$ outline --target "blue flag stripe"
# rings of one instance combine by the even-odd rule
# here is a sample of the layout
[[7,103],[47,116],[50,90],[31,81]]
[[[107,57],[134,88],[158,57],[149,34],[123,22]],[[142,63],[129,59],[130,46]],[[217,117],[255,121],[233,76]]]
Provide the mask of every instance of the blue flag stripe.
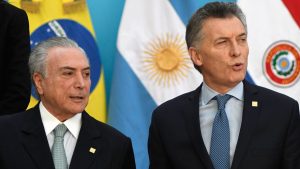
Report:
[[134,146],[134,151],[137,167],[137,168],[144,169],[148,168],[149,162],[147,154],[147,148],[148,130],[150,123],[152,112],[157,105],[156,104],[142,84],[140,80],[136,76],[132,70],[122,56],[118,53],[115,59],[115,70],[114,75],[112,81],[111,94],[108,119],[108,123],[113,126],[126,135],[131,138]]

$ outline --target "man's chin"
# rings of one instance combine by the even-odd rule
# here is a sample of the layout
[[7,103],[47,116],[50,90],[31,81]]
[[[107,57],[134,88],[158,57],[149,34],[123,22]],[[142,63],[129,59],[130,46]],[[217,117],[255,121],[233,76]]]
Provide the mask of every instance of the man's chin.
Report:
[[76,114],[81,113],[85,110],[85,106],[77,106],[79,107],[73,106],[71,110],[70,111],[71,114]]
[[236,77],[231,79],[231,84],[233,85],[230,85],[234,87],[235,86],[245,79],[245,76],[239,76],[241,77]]

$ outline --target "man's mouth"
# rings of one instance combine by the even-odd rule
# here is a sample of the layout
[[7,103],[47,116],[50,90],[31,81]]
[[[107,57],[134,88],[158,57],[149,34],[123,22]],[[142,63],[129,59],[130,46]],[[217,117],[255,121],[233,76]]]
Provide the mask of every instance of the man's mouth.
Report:
[[232,66],[234,71],[238,71],[243,70],[244,66],[244,64],[242,63],[237,63]]
[[74,101],[81,101],[86,97],[82,96],[70,96],[70,98]]

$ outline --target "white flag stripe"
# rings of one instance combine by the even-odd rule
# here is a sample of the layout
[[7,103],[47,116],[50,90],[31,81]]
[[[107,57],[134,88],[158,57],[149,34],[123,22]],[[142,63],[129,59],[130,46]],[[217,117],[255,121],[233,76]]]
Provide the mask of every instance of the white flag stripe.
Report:
[[[150,43],[155,46],[155,43],[159,44],[158,38],[163,39],[169,36],[174,38],[178,36],[184,44],[185,27],[168,0],[127,0],[125,6],[119,31],[117,46],[121,54],[125,59],[157,104],[159,104],[174,97],[194,89],[201,83],[202,79],[201,75],[193,68],[191,61],[189,60],[190,72],[187,72],[183,79],[179,79],[176,84],[166,85],[159,84],[149,77],[149,72],[145,71],[145,65],[143,65],[143,61],[145,58],[145,52],[151,49]],[[163,78],[162,77],[158,77],[156,81]],[[166,81],[170,81],[170,79],[165,79]],[[188,55],[187,51],[185,55]],[[175,77],[172,77],[174,81]]]
[[273,44],[278,41],[289,41],[295,44],[299,47],[300,43],[300,30],[298,26],[281,0],[261,0],[257,1],[242,0],[238,1],[238,2],[246,16],[248,25],[248,39],[250,50],[248,68],[249,73],[253,79],[256,84],[260,85],[265,87],[285,94],[290,96],[299,101],[300,88],[299,81],[298,81],[293,85],[287,87],[283,87],[277,86],[271,83],[264,74],[263,66],[263,62],[265,53],[269,47]]

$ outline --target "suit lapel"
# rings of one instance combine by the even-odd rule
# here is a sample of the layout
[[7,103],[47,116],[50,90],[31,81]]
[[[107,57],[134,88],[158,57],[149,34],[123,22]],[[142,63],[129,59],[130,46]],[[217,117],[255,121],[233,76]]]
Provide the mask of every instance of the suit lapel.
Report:
[[34,108],[24,113],[27,113],[24,118],[24,122],[21,129],[21,141],[23,144],[25,151],[27,151],[29,155],[37,166],[37,168],[42,169],[54,169],[54,166],[49,146],[45,133],[40,114],[38,106],[40,104],[37,104]]
[[185,110],[183,113],[187,128],[187,131],[189,134],[194,147],[202,162],[207,169],[213,169],[213,167],[212,163],[205,146],[203,140],[200,128],[199,113],[199,99],[201,86],[191,93],[191,94],[187,102],[187,105]]
[[[258,97],[258,92],[256,88],[252,85],[250,85],[246,82],[244,82],[244,103],[243,114],[240,132],[236,148],[232,165],[231,169],[238,169],[239,164],[243,158],[249,147],[249,143],[251,139],[252,135],[257,123],[259,116],[260,112],[260,108],[259,107],[261,102]],[[255,106],[255,102],[259,103],[257,104],[259,105]]]
[[82,125],[78,139],[76,145],[71,162],[69,169],[85,169],[89,168],[92,163],[95,159],[96,155],[97,155],[97,160],[103,160],[103,164],[105,162],[104,159],[105,157],[101,158],[103,157],[98,155],[97,154],[104,150],[103,149],[104,145],[104,141],[102,140],[101,139],[101,134],[99,131],[99,127],[97,127],[96,120],[92,119],[86,112],[82,112]]

